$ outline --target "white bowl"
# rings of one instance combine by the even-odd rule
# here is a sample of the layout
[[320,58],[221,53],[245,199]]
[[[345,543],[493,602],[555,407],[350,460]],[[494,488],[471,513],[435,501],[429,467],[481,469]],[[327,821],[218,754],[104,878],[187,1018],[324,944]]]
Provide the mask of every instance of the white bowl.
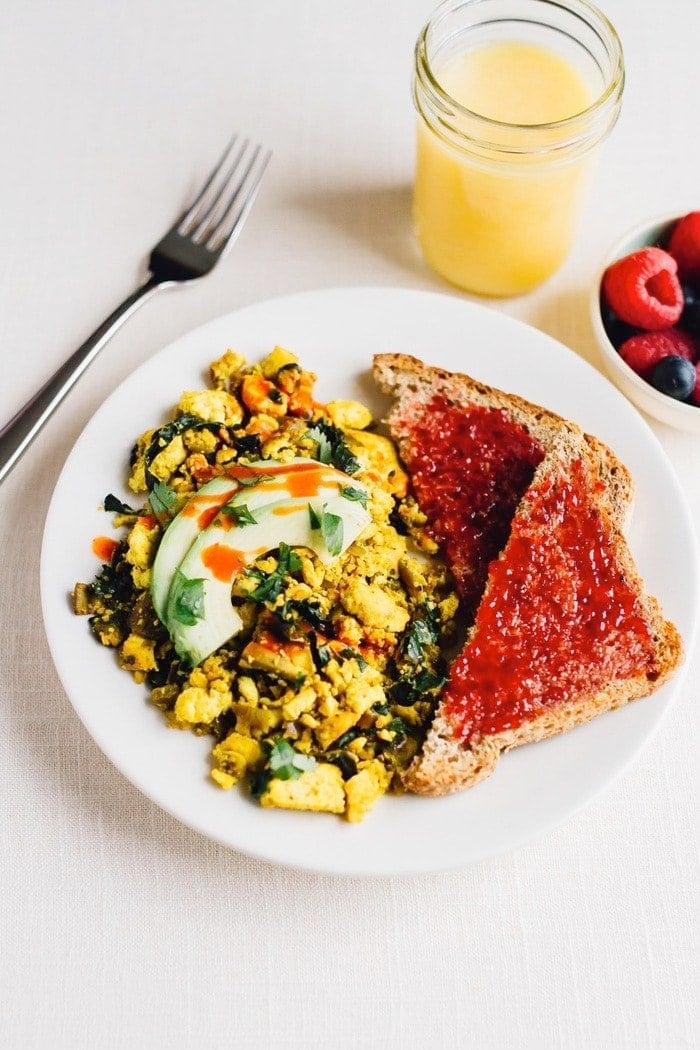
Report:
[[658,217],[637,226],[620,238],[608,252],[592,289],[590,299],[590,309],[593,328],[597,339],[605,369],[612,380],[619,388],[638,408],[659,421],[675,428],[700,434],[700,407],[681,402],[655,389],[628,366],[609,339],[603,324],[600,307],[600,291],[603,274],[611,263],[638,249],[663,241],[673,224],[682,216],[675,214]]

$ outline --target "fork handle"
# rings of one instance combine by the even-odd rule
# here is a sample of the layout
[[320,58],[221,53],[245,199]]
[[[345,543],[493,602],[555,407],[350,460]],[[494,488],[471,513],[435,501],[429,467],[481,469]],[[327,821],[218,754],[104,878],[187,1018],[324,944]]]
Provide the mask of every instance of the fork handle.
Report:
[[5,478],[73,386],[108,341],[133,312],[166,283],[152,276],[115,309],[95,331],[30,399],[0,431],[0,483]]

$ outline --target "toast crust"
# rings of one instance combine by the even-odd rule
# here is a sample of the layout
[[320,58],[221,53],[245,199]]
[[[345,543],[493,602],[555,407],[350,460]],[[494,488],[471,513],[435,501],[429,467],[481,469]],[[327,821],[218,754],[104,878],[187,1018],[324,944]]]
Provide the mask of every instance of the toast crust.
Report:
[[[651,694],[672,676],[684,656],[681,637],[673,624],[665,620],[658,600],[647,593],[620,528],[627,514],[633,488],[630,474],[608,447],[559,416],[514,395],[506,394],[464,376],[436,369],[406,355],[379,355],[375,360],[375,377],[381,389],[397,398],[386,418],[400,451],[407,451],[411,422],[419,410],[438,392],[457,404],[504,408],[548,449],[513,517],[527,516],[531,503],[530,495],[544,478],[566,477],[574,461],[584,462],[591,487],[588,496],[603,519],[619,571],[632,584],[653,640],[653,668],[634,677],[608,681],[603,688],[584,688],[571,700],[544,708],[541,714],[505,731],[481,736],[464,745],[458,738],[456,729],[440,701],[421,751],[401,777],[405,789],[424,795],[441,796],[471,787],[492,775],[501,754],[513,748],[562,733],[640,697]],[[478,630],[478,622],[470,630],[465,650]],[[498,558],[508,558],[508,542]],[[597,479],[607,483],[604,491],[596,483]],[[489,573],[486,590],[488,596],[491,577]]]

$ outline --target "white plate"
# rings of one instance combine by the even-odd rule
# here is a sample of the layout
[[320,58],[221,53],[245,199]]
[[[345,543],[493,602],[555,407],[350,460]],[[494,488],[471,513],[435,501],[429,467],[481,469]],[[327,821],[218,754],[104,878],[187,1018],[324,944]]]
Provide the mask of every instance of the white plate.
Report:
[[166,729],[161,713],[148,702],[146,687],[138,687],[89,633],[86,619],[72,615],[67,597],[75,581],[90,581],[99,566],[90,548],[94,536],[111,533],[111,516],[97,509],[108,491],[129,498],[123,486],[131,444],[142,431],[164,419],[184,390],[204,386],[208,364],[230,346],[256,361],[278,342],[298,353],[304,365],[318,372],[318,398],[357,397],[381,414],[387,402],[374,389],[369,372],[373,352],[410,352],[430,363],[466,372],[559,411],[609,443],[630,467],[637,483],[637,502],[629,539],[643,575],[691,647],[699,595],[698,556],[689,512],[670,465],[652,432],[614,387],[574,353],[543,334],[492,310],[450,296],[404,290],[359,288],[309,292],[255,305],[214,321],[186,335],[141,366],[100,408],[77,442],[59,478],[46,521],[41,568],[42,603],[48,640],[58,672],[75,710],[101,749],[133,784],[175,817],[211,838],[249,854],[299,868],[347,874],[406,874],[450,869],[513,849],[570,817],[612,783],[652,736],[680,684],[680,676],[654,695],[554,739],[521,748],[503,757],[493,777],[468,792],[437,800],[409,796],[383,797],[362,825],[350,825],[335,816],[264,810],[238,790],[223,792],[209,780],[209,739]]

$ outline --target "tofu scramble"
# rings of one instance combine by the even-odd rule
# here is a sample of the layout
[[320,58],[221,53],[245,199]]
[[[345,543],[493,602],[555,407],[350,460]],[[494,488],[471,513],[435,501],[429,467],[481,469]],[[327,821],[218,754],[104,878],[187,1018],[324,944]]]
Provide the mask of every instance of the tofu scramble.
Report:
[[[183,393],[170,422],[141,434],[132,450],[128,488],[143,501],[136,509],[109,494],[103,502],[122,538],[95,545],[104,562],[94,581],[74,586],[74,612],[88,616],[91,632],[104,645],[115,649],[120,666],[150,689],[150,697],[172,727],[212,737],[211,778],[226,791],[241,781],[261,806],[342,814],[350,822],[361,821],[385,791],[400,791],[399,773],[410,764],[430,723],[444,679],[443,650],[452,637],[458,605],[451,578],[424,529],[425,520],[412,497],[392,441],[377,432],[370,411],[357,401],[335,400],[323,405],[313,399],[314,374],[303,369],[292,352],[276,346],[261,363],[251,365],[230,349],[210,366],[211,388]],[[227,610],[240,626],[232,636],[197,658],[179,642],[169,617],[175,584],[167,577],[171,600],[154,611],[154,566],[165,535],[171,547],[179,522],[193,522],[192,509],[210,488],[237,478],[238,495],[224,506],[220,499],[199,527],[233,530],[233,537],[252,535],[266,509],[254,505],[263,475],[300,469],[329,471],[340,479],[336,504],[361,504],[363,517],[354,516],[357,537],[343,532],[344,517],[310,501],[303,508],[310,539],[302,544],[285,542],[285,515],[301,508],[274,504],[278,533],[250,552],[224,579]],[[184,624],[203,628],[207,600],[203,579],[186,579],[189,590],[178,593],[175,616]],[[184,560],[173,576],[181,583]]]

